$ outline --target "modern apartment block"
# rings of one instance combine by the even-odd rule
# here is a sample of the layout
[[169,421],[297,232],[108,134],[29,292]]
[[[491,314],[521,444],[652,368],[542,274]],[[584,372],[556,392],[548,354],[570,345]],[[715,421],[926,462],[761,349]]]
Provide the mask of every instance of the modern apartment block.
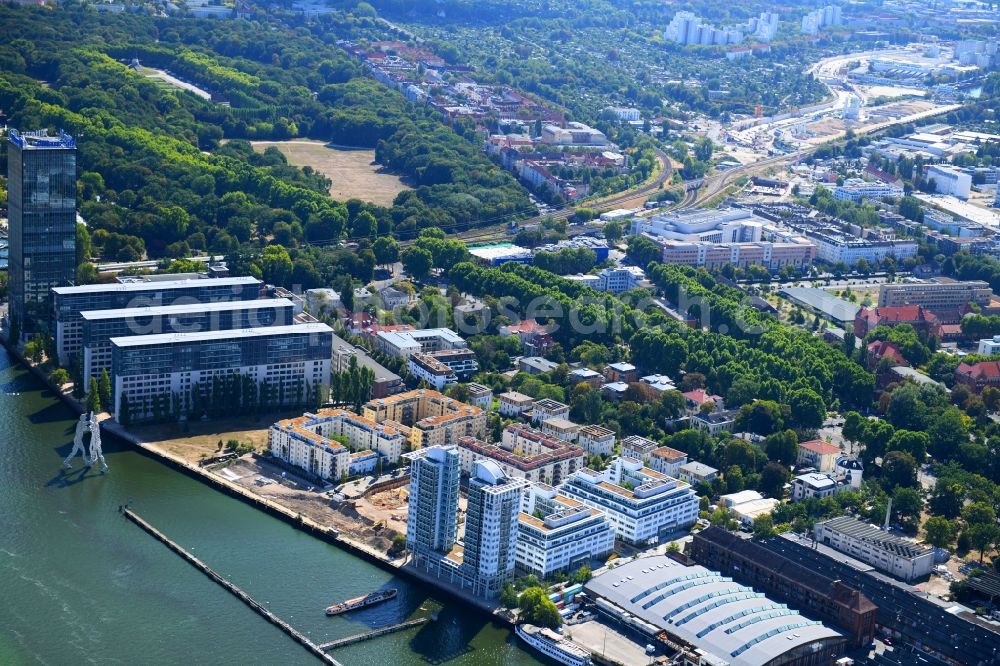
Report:
[[138,280],[115,284],[99,284],[52,288],[56,346],[60,364],[66,366],[70,364],[74,355],[83,351],[83,312],[105,310],[242,300],[257,300],[263,297],[264,284],[254,277],[227,277],[223,278],[189,279],[162,281],[148,281]]
[[478,360],[474,351],[467,348],[459,349],[446,349],[426,354],[449,369],[461,380],[467,380],[479,370]]
[[458,378],[451,368],[440,362],[433,356],[429,354],[415,353],[408,358],[407,365],[408,371],[414,378],[439,391],[458,382]]
[[364,405],[363,416],[377,423],[391,422],[388,424],[408,432],[410,446],[414,450],[430,446],[455,444],[463,437],[484,438],[486,431],[486,414],[481,408],[463,403],[430,389],[418,389],[383,398],[372,400]]
[[907,582],[929,575],[934,567],[934,551],[911,540],[896,536],[849,516],[842,516],[815,523],[814,532],[816,541],[860,560]]
[[500,415],[517,417],[530,410],[535,402],[533,397],[514,391],[502,393],[498,396],[499,400],[499,411]]
[[560,487],[561,493],[586,505],[604,512],[615,527],[617,538],[634,545],[644,544],[693,524],[698,518],[699,500],[690,485],[643,466],[640,460],[618,457],[602,473],[587,468],[579,471]]
[[212,331],[112,338],[112,375],[115,413],[119,420],[142,421],[173,411],[183,414],[196,411],[214,388],[215,378],[227,380],[233,376],[252,382],[257,403],[269,407],[304,405],[315,400],[315,393],[329,382],[333,331],[325,323],[306,324],[226,331]]
[[475,595],[487,598],[498,597],[503,584],[512,578],[516,560],[517,525],[522,493],[526,483],[523,479],[510,478],[492,461],[475,462],[470,480],[463,543],[457,544],[460,471],[459,455],[454,445],[429,447],[405,455],[411,466],[406,548],[411,557],[411,564],[431,573],[441,580],[471,591]]
[[73,137],[62,132],[57,136],[50,136],[45,130],[21,133],[12,128],[8,133],[8,200],[10,317],[20,325],[21,335],[34,331],[38,326],[49,327],[51,317],[51,289],[74,284],[76,271],[76,144]]
[[576,442],[579,446],[592,455],[596,455],[609,456],[613,453],[616,441],[616,434],[611,430],[598,425],[587,425],[580,428],[577,433]]
[[[398,462],[403,441],[402,434],[386,427],[375,424],[345,410],[333,409],[304,414],[300,417],[277,422],[270,427],[268,437],[268,449],[273,456],[306,471],[314,476],[327,481],[340,481],[345,474],[351,476],[372,470],[379,456],[385,457],[388,462]],[[334,435],[347,437],[348,447],[333,439]]]
[[469,394],[469,403],[484,410],[490,409],[492,405],[493,395],[493,391],[490,387],[480,384],[471,382],[466,384]]
[[508,476],[523,478],[528,481],[557,485],[586,465],[586,455],[583,450],[559,439],[548,436],[524,426],[512,424],[505,429],[501,443],[488,444],[473,437],[462,438],[457,442],[463,474],[471,474],[475,462],[482,460],[494,460]]
[[656,442],[637,435],[631,435],[622,440],[622,456],[641,460],[644,464],[648,464],[651,453],[659,446]]
[[82,312],[83,330],[83,378],[98,377],[104,369],[111,373],[111,339],[143,335],[154,335],[166,333],[183,333],[292,325],[294,321],[294,303],[287,298],[245,301],[224,301]]
[[451,553],[457,539],[458,510],[460,477],[459,456],[455,446],[435,446],[403,455],[410,464],[410,475],[406,549],[410,555],[412,563],[419,567],[435,565],[440,558]]
[[391,356],[406,358],[416,353],[429,353],[443,350],[464,348],[468,345],[458,334],[448,328],[431,328],[433,329],[412,330],[378,331],[375,337],[375,345],[378,350]]
[[532,422],[538,424],[546,420],[554,418],[568,418],[569,412],[569,406],[560,402],[547,398],[534,401],[532,408]]
[[536,484],[525,491],[518,527],[517,562],[518,569],[545,579],[557,572],[569,572],[589,563],[592,559],[606,557],[613,549],[615,537],[614,529],[604,513],[559,493],[556,489],[549,486]]
[[680,478],[681,472],[681,467],[688,463],[688,457],[686,453],[666,446],[655,448],[649,455],[648,467],[663,474],[675,478]]
[[518,529],[522,493],[527,483],[522,479],[507,476],[494,461],[481,461],[474,464],[469,484],[467,509],[463,542],[463,577],[475,595],[487,598],[498,597],[504,583],[512,579],[516,564]]

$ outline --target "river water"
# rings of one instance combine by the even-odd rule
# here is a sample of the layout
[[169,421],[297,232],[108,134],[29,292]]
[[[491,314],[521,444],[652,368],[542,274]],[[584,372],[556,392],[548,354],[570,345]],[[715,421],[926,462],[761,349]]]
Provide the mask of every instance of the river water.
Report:
[[[116,512],[125,500],[152,524],[318,643],[407,619],[423,608],[440,607],[430,587],[414,584],[318,540],[107,438],[103,445],[110,473],[84,472],[78,457],[71,472],[61,472],[61,461],[71,448],[75,415],[0,350],[0,664],[181,664],[317,664],[316,658],[224,590]],[[436,622],[332,652],[346,666],[423,664],[469,666],[540,664],[532,655],[522,650],[512,633],[455,602],[446,602]],[[400,588],[394,601],[340,617],[326,618],[322,611],[326,605],[385,586]]]

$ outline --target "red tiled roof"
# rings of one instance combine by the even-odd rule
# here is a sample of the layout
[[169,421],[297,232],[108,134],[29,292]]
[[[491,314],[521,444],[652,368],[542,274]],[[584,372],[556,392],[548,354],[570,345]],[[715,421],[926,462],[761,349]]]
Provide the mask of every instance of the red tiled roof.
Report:
[[838,454],[840,451],[839,447],[823,440],[817,439],[799,443],[798,448],[805,449],[818,455],[831,455]]
[[694,390],[683,393],[683,396],[689,401],[699,405],[712,400],[714,402],[720,399],[720,396],[708,394],[704,389],[694,389]]
[[956,369],[956,374],[966,375],[975,379],[987,379],[1000,377],[1000,362],[996,361],[986,361],[970,365],[963,362]]
[[904,365],[908,364],[905,358],[899,349],[894,343],[886,341],[876,340],[867,345],[868,353],[878,359],[888,357]]

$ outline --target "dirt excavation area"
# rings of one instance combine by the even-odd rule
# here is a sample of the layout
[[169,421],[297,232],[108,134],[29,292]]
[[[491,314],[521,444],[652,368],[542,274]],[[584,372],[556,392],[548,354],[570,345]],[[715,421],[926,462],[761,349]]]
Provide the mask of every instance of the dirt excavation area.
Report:
[[397,194],[409,188],[395,175],[386,172],[374,162],[376,153],[372,150],[333,148],[321,141],[299,140],[284,141],[256,141],[250,142],[255,151],[263,153],[268,147],[275,147],[284,154],[290,164],[299,167],[308,166],[330,179],[332,183],[329,192],[332,198],[342,201],[354,198],[378,205],[391,206]]
[[334,529],[343,536],[362,543],[383,553],[388,550],[396,533],[405,534],[406,500],[407,492],[405,487],[380,493],[370,498],[345,499],[328,486],[320,487],[260,457],[246,455],[220,466],[209,466],[211,472],[256,494],[283,506],[320,524]]

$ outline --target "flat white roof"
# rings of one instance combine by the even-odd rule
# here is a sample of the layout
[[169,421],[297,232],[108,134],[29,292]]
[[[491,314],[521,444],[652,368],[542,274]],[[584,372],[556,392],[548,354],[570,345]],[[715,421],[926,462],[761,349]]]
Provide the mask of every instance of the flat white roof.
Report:
[[294,325],[229,330],[180,333],[170,333],[139,336],[110,338],[111,344],[119,348],[216,340],[226,340],[238,338],[269,337],[294,334],[305,334],[332,333],[333,331],[328,325],[321,323],[307,323]]
[[205,312],[212,312],[263,308],[294,307],[293,302],[286,298],[274,298],[243,301],[202,302],[176,305],[156,306],[87,311],[80,312],[82,319],[89,321],[112,319],[130,316],[138,317]]
[[53,292],[60,295],[69,295],[91,293],[122,292],[157,291],[172,289],[188,288],[198,286],[231,286],[257,284],[264,284],[255,277],[240,277],[212,278],[160,281],[119,283],[111,284],[94,284],[52,288]]

